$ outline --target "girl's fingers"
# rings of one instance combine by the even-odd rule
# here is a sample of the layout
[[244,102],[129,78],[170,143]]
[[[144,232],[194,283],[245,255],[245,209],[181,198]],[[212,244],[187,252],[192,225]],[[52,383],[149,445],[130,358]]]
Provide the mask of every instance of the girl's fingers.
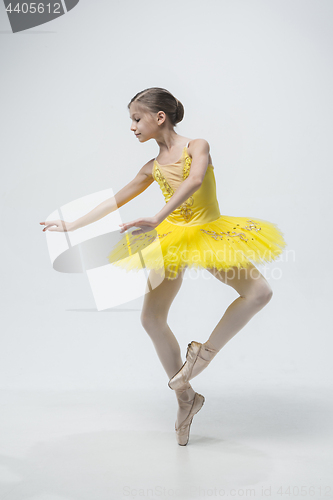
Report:
[[46,225],[44,229],[43,227],[43,231],[50,230],[49,228],[50,228],[55,224],[48,224],[47,227]]
[[51,221],[42,222],[39,224],[44,224],[45,226],[42,231],[45,232],[46,230],[60,232],[67,232],[69,227],[68,223],[66,221],[60,220],[55,220]]
[[120,227],[121,225],[120,233],[122,233],[127,230],[133,227],[138,227],[140,228],[133,231],[132,230],[132,234],[135,235],[142,234],[142,233],[151,231],[154,228],[149,225],[147,225],[147,221],[140,219],[134,221],[126,223],[119,224]]
[[57,221],[48,221],[46,222],[40,222],[40,224],[44,224],[46,226],[43,229],[44,232],[46,230],[57,223]]
[[132,222],[128,222],[130,223],[124,223],[122,224],[121,233],[124,230],[126,230],[131,227],[136,225]]
[[57,221],[53,222],[55,223],[49,223],[43,230],[43,231],[47,230],[52,231],[60,231],[60,227],[64,233],[66,230],[66,226],[65,224],[61,224]]

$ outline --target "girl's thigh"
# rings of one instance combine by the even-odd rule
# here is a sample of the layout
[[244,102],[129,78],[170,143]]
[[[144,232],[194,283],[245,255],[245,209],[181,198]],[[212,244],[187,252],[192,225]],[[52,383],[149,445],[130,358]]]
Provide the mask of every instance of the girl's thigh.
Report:
[[156,316],[162,316],[166,318],[170,307],[182,284],[185,270],[184,268],[175,279],[168,279],[166,275],[163,279],[155,270],[151,270],[148,277],[149,285],[147,282],[142,311],[142,316],[153,313]]
[[237,268],[237,266],[233,267],[227,271],[223,270],[219,271],[215,268],[206,269],[215,277],[222,282],[232,287],[243,297],[251,295],[272,295],[272,290],[266,279],[254,265],[251,262],[247,268]]

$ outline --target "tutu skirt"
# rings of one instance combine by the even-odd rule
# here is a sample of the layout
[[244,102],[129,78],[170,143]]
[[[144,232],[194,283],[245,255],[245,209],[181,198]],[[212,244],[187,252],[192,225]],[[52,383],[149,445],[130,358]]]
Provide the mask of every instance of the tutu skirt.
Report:
[[245,268],[252,264],[261,264],[274,261],[282,252],[286,245],[282,233],[276,224],[256,218],[221,215],[218,219],[204,224],[180,225],[172,223],[165,219],[152,231],[135,235],[128,233],[115,245],[108,257],[109,262],[128,271],[137,271],[143,268],[154,269],[162,276],[167,275],[168,279],[175,279],[184,267],[200,269],[214,268],[219,271],[229,269],[233,267]]

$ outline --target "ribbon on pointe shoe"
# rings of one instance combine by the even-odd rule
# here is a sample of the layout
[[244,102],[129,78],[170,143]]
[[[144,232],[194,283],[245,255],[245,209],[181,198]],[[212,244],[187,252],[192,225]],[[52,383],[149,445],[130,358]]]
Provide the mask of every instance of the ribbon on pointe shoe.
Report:
[[[174,390],[179,389],[189,382],[193,378],[203,371],[209,364],[218,352],[218,351],[205,345],[195,341],[191,341],[188,345],[186,356],[186,360],[181,368],[170,380],[168,384],[170,388]],[[201,348],[208,354],[209,359],[205,359],[200,356]]]
[[[197,358],[193,366],[191,374],[189,380],[190,380],[195,377],[203,371],[210,363],[219,351],[207,346],[204,344],[202,344],[197,356]],[[205,357],[202,357],[203,352],[205,353]]]

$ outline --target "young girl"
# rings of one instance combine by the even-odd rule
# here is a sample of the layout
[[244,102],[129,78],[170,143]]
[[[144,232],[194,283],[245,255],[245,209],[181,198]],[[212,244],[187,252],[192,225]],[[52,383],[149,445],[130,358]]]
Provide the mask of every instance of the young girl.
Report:
[[[121,234],[132,227],[140,228],[124,235],[108,256],[109,262],[128,270],[140,269],[143,255],[145,265],[150,271],[149,275],[150,289],[146,288],[141,319],[143,326],[151,338],[159,358],[169,378],[169,387],[175,391],[178,403],[177,419],[175,425],[177,441],[181,446],[188,443],[190,427],[193,417],[201,408],[204,403],[204,397],[194,391],[189,381],[202,372],[227,342],[260,310],[268,303],[272,296],[272,288],[253,263],[273,262],[286,245],[281,232],[275,224],[256,218],[221,215],[216,195],[216,185],[209,144],[205,139],[189,139],[177,134],[174,128],[184,117],[184,106],[166,89],[154,87],[142,91],[135,95],[128,105],[132,131],[142,144],[153,138],[160,148],[158,156],[144,165],[133,180],[117,193],[115,197],[102,203],[86,215],[71,223],[60,221],[41,222],[48,225],[42,230],[70,231],[94,222],[137,196],[156,181],[161,189],[167,203],[154,217],[143,217],[121,225]],[[231,286],[239,293],[239,297],[233,301],[205,343],[193,341],[188,345],[185,364],[181,358],[180,346],[167,323],[168,311],[181,286],[186,267],[204,268],[220,281]]]

